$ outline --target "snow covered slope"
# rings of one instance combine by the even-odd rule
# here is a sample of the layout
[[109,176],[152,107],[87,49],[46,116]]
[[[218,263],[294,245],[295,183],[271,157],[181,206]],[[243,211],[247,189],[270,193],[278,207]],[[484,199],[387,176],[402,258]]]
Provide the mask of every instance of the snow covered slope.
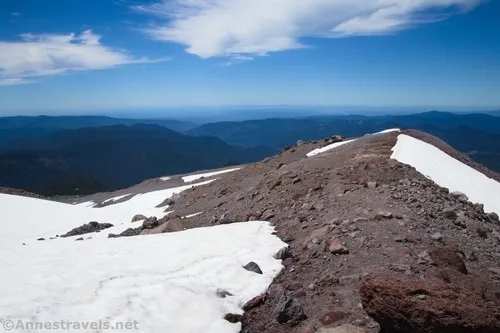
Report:
[[[112,233],[119,233],[128,228],[137,226],[130,222],[135,214],[142,214],[148,217],[153,216],[160,218],[165,215],[165,207],[155,207],[174,194],[190,188],[195,185],[187,185],[185,186],[135,195],[130,200],[100,208],[93,208],[94,202],[88,202],[76,205],[70,205],[52,201],[16,196],[0,194],[0,208],[5,226],[0,227],[0,248],[11,248],[12,244],[19,245],[32,242],[38,238],[48,238],[63,234],[72,229],[92,221],[115,224],[113,228],[106,230]],[[92,234],[92,238],[101,237],[107,237],[107,233]],[[206,184],[214,180],[196,184],[196,186]]]
[[458,191],[467,195],[470,201],[483,204],[485,212],[494,212],[500,215],[500,183],[486,176],[478,171],[455,159],[434,146],[407,135],[401,134],[393,150],[392,158],[416,168],[416,170],[432,180],[439,185],[447,188],[451,191]]
[[[355,141],[359,139],[351,139],[353,140],[348,140],[334,143],[321,148],[317,148],[306,154],[308,158],[309,157],[312,157],[324,152],[331,150],[348,143]],[[370,134],[366,134],[369,135],[375,135],[388,133],[395,132],[400,132],[400,129],[396,128],[392,128],[394,129],[387,129],[376,133]]]
[[[3,223],[0,232],[0,265],[5,268],[0,276],[0,319],[29,322],[58,322],[62,320],[77,322],[138,322],[138,332],[192,332],[235,333],[240,331],[241,324],[232,324],[223,319],[225,313],[242,313],[241,307],[248,300],[264,292],[283,266],[271,256],[286,244],[274,235],[274,228],[267,222],[250,222],[195,229],[174,233],[111,239],[106,238],[109,233],[118,233],[141,222],[131,223],[134,214],[163,217],[165,208],[155,207],[171,196],[193,186],[187,186],[136,195],[128,201],[94,209],[91,203],[72,205],[38,199],[0,194],[0,209]],[[114,223],[115,227],[96,233],[82,235],[87,239],[75,242],[75,237],[48,239],[90,221]],[[241,267],[251,261],[257,262],[263,271],[262,275],[250,272]],[[215,294],[218,288],[226,290],[235,296],[220,298]],[[36,241],[43,236],[46,241]]]
[[[280,261],[274,260],[271,256],[285,244],[271,233],[275,230],[266,222],[251,222],[196,229],[175,233],[116,239],[94,239],[77,242],[63,239],[35,243],[9,250],[3,249],[0,255],[0,263],[5,269],[0,277],[0,319],[51,322],[63,320],[78,321],[138,322],[138,332],[221,333],[238,333],[241,328],[240,324],[231,324],[222,318],[227,313],[242,313],[241,306],[256,295],[263,293],[281,269]],[[246,271],[241,267],[250,261],[256,261],[263,271],[262,275]],[[219,287],[234,295],[222,299],[215,295]]]
[[183,181],[187,183],[192,182],[199,179],[204,178],[212,177],[213,176],[231,172],[236,171],[242,169],[240,168],[231,168],[233,169],[229,169],[218,171],[213,172],[198,174],[190,175],[182,177]]
[[346,140],[348,141],[343,141],[334,143],[321,148],[319,148],[315,149],[308,153],[307,152],[307,157],[312,157],[319,154],[330,150],[351,142],[356,141],[354,140]]

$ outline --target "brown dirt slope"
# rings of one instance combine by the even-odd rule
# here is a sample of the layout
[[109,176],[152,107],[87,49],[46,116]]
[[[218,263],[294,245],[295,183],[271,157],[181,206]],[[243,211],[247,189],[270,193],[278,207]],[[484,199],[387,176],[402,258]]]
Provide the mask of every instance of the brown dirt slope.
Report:
[[[366,332],[379,332],[379,325],[363,310],[359,289],[362,280],[370,274],[388,271],[415,277],[436,276],[450,283],[465,280],[472,282],[464,286],[486,301],[498,303],[500,276],[500,226],[496,216],[485,214],[481,206],[461,201],[423,176],[411,167],[389,159],[398,132],[380,135],[369,135],[312,158],[305,158],[306,153],[319,145],[310,143],[293,147],[270,159],[247,166],[243,169],[220,177],[219,181],[185,191],[170,208],[175,211],[168,218],[184,228],[191,228],[235,221],[267,220],[277,226],[277,235],[289,244],[294,257],[283,261],[285,268],[272,284],[263,302],[245,313],[243,332],[330,332],[322,330],[349,323]],[[467,279],[454,279],[445,269],[439,270],[429,253],[443,244],[455,247],[460,252],[468,273]],[[416,132],[406,133],[435,144],[448,153],[470,164],[468,160],[435,138]],[[283,312],[298,313],[297,306],[301,307],[307,318],[283,320]],[[198,212],[204,213],[188,219],[175,218]]]

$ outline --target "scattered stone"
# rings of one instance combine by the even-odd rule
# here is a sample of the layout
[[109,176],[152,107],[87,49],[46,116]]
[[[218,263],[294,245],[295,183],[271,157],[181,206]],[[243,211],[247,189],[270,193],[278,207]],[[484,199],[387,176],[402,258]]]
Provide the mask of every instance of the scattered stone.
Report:
[[457,219],[458,216],[456,211],[453,209],[449,208],[442,211],[442,213],[443,217],[453,220]]
[[234,222],[228,217],[227,216],[226,214],[222,214],[219,220],[218,219],[218,223],[222,225],[226,224],[230,224]]
[[304,141],[303,140],[299,140],[296,142],[296,146],[299,147],[303,145],[304,145]]
[[330,253],[334,254],[338,254],[340,255],[349,253],[349,250],[337,239],[335,238],[331,240],[329,248]]
[[377,186],[378,185],[377,182],[373,181],[368,182],[366,183],[366,187],[369,189],[375,189]]
[[464,203],[468,201],[469,199],[464,193],[457,191],[453,192],[451,192],[450,195],[455,198],[459,200],[459,201]]
[[459,227],[463,229],[466,229],[467,227],[467,221],[465,217],[461,217],[459,216],[453,223]]
[[292,325],[297,324],[303,320],[308,319],[299,301],[295,299],[285,295],[284,294],[279,301],[277,308],[277,321],[281,324],[290,322]]
[[85,239],[82,237],[78,237],[80,238],[76,238],[75,241],[82,241]]
[[136,228],[129,228],[119,234],[115,234],[111,233],[108,235],[108,238],[112,238],[127,237],[136,236],[141,234],[143,229],[141,228],[143,227],[140,227]]
[[147,217],[141,214],[139,214],[135,215],[132,219],[131,222],[135,222],[147,219]]
[[433,264],[433,261],[431,257],[427,251],[423,251],[419,253],[417,257],[418,257],[418,261],[416,261],[420,264],[425,264],[430,263],[428,264]]
[[243,321],[244,317],[244,316],[239,314],[235,314],[229,313],[224,316],[224,319],[231,323],[238,323]]
[[152,229],[158,226],[159,225],[159,221],[158,221],[157,217],[153,216],[148,218],[143,222],[142,227],[144,229]]
[[262,271],[257,263],[253,262],[250,262],[246,265],[242,267],[248,271],[250,271],[259,274],[263,274]]
[[96,232],[100,232],[100,231],[114,226],[110,223],[100,223],[93,221],[71,230],[65,234],[60,236],[61,237],[68,237],[80,235],[90,233]]
[[270,298],[280,299],[283,294],[284,294],[285,290],[281,284],[271,284],[267,292],[267,296],[268,294]]
[[216,292],[217,297],[222,298],[226,298],[228,296],[232,296],[234,295],[229,292],[223,289],[217,289]]
[[323,326],[328,326],[343,319],[346,315],[346,313],[339,311],[331,311],[321,316],[321,318],[319,320]]
[[439,232],[436,232],[431,235],[431,239],[435,241],[441,241],[443,239],[443,235]]
[[488,213],[487,216],[490,221],[494,223],[498,223],[500,222],[498,214],[497,214],[494,212],[490,213]]
[[388,211],[379,211],[376,216],[377,219],[389,219],[393,217],[393,213]]
[[290,248],[288,247],[284,247],[280,249],[273,257],[278,260],[284,260],[288,258],[292,258],[293,256],[293,255]]
[[42,237],[43,238],[38,238],[37,241],[43,241],[46,239]]
[[246,303],[244,304],[243,309],[244,311],[248,311],[257,307],[261,305],[265,302],[265,298],[264,297],[260,295],[261,296],[257,296],[250,300]]

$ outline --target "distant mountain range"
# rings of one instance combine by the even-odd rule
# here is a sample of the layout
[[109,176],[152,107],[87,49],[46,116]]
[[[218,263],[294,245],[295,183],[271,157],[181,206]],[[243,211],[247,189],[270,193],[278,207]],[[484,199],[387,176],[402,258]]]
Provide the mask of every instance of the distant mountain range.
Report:
[[251,162],[263,159],[273,153],[272,149],[261,147],[243,148],[229,145],[216,137],[191,137],[157,125],[148,125],[138,124],[130,126],[123,125],[87,128],[61,131],[37,138],[24,138],[13,141],[9,146],[0,151],[0,185],[17,188],[21,188],[48,196],[59,194],[83,194],[117,189],[133,185],[145,179]]
[[449,130],[466,127],[476,131],[493,134],[500,134],[500,117],[483,114],[468,114],[464,115],[433,111],[414,115],[392,116],[377,116],[373,117],[356,115],[342,116],[320,116],[298,119],[276,119],[254,120],[238,122],[222,122],[205,124],[187,131],[188,135],[207,135],[216,136],[229,143],[243,146],[264,145],[279,148],[293,144],[297,139],[308,140],[321,139],[333,133],[349,137],[362,135],[394,127],[424,129],[431,126],[440,130]]
[[107,126],[121,125],[150,124],[159,125],[176,131],[183,132],[198,125],[188,122],[176,120],[156,119],[132,119],[114,118],[103,116],[38,116],[34,117],[24,116],[16,116],[14,117],[6,117],[0,118],[0,148],[6,145],[13,139],[30,137],[34,138],[39,137],[62,130],[79,129],[88,127]]
[[123,119],[95,116],[71,117],[18,117],[0,118],[0,186],[16,187],[45,195],[66,194],[85,194],[122,188],[150,178],[257,161],[273,154],[299,140],[319,140],[335,134],[351,137],[355,137],[389,128],[410,128],[425,131],[442,139],[458,150],[466,153],[478,162],[500,173],[500,117],[489,114],[460,114],[432,111],[418,114],[377,116],[350,115],[315,116],[299,118],[284,118],[209,123],[198,126],[193,123],[175,120]]
[[231,144],[242,146],[257,146],[262,145],[277,149],[294,144],[298,139],[305,140],[317,140],[335,134],[351,137],[355,137],[389,128],[408,128],[421,130],[434,135],[442,139],[458,150],[470,154],[471,158],[500,173],[500,117],[484,114],[458,114],[443,112],[432,111],[430,112],[411,115],[365,116],[359,115],[337,116],[317,116],[299,119],[276,119],[254,120],[238,122],[222,122],[205,124],[187,131],[189,135],[197,136],[208,135],[215,136]]

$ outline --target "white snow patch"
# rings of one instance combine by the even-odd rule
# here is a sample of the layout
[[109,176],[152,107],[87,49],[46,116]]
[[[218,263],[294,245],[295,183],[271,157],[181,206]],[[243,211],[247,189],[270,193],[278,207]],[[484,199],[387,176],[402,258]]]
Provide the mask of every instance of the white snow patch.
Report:
[[212,177],[213,176],[231,172],[236,171],[242,169],[240,168],[232,168],[234,169],[229,169],[218,171],[200,174],[190,175],[182,177],[182,180],[187,183],[190,182],[192,182],[199,179],[204,178]]
[[19,246],[23,243],[32,243],[39,238],[48,238],[63,234],[74,228],[92,221],[115,224],[113,227],[102,232],[85,235],[94,238],[106,238],[109,233],[119,233],[128,228],[133,226],[131,222],[132,217],[138,214],[160,218],[166,215],[164,207],[155,207],[175,193],[179,193],[194,186],[204,185],[214,181],[210,180],[201,183],[136,195],[128,201],[100,208],[93,208],[94,202],[87,202],[77,205],[66,204],[57,202],[11,195],[0,194],[0,209],[3,221],[16,221],[16,223],[5,223],[8,228],[4,226],[0,229],[0,250],[4,248],[11,248],[15,245]]
[[[174,233],[111,239],[106,239],[109,232],[118,233],[133,225],[130,220],[135,214],[162,217],[166,207],[155,207],[169,197],[186,189],[214,181],[210,180],[203,183],[136,195],[128,201],[100,208],[91,208],[91,202],[75,205],[18,196],[0,194],[0,209],[4,223],[0,229],[0,265],[5,268],[0,275],[0,319],[14,321],[21,320],[25,323],[70,321],[75,322],[138,322],[138,332],[223,333],[235,333],[240,331],[241,325],[228,323],[222,317],[227,313],[242,313],[241,307],[248,300],[264,292],[283,266],[271,256],[286,244],[274,235],[274,227],[263,221],[239,223],[190,230]],[[86,234],[83,241],[75,241],[75,237],[48,239],[57,234],[61,234],[90,221],[108,222],[116,225],[99,233]],[[251,261],[257,262],[263,271],[262,275],[246,271],[242,267]],[[216,296],[218,287],[235,295],[223,299]],[[46,241],[35,241],[43,236]]]
[[349,140],[345,141],[337,142],[324,147],[315,149],[308,153],[307,152],[307,157],[311,157],[327,151],[338,147],[348,143],[351,142],[355,141],[357,139],[352,139],[354,140]]
[[159,179],[162,181],[167,181],[171,179],[171,177],[167,177],[169,176],[165,177],[160,177]]
[[407,135],[401,134],[398,137],[397,143],[393,148],[391,158],[412,166],[418,171],[442,187],[446,187],[451,191],[458,191],[467,195],[471,202],[483,204],[485,212],[494,212],[500,215],[500,183],[486,176],[478,171],[455,159],[439,149],[432,145]]
[[[241,306],[250,299],[264,292],[283,266],[271,256],[286,244],[272,234],[275,229],[267,222],[246,222],[189,230],[175,233],[115,239],[95,239],[76,242],[65,239],[60,239],[1,249],[0,264],[4,268],[0,277],[0,318],[14,320],[50,322],[71,321],[138,322],[138,331],[142,333],[172,332],[181,333],[238,333],[241,328],[241,324],[231,324],[222,318],[227,313],[242,313]],[[37,206],[26,210],[39,214],[37,210],[47,206],[52,215],[37,219],[5,218],[4,221],[16,221],[3,224],[2,243],[8,236],[27,232],[24,237],[30,236],[30,227],[46,234],[55,228],[52,224],[60,225],[58,217],[60,209],[67,218],[65,209],[59,204],[43,201],[36,203],[30,199],[22,199],[26,203]],[[262,275],[246,271],[241,267],[250,261],[256,261],[263,271]],[[224,289],[235,295],[224,298],[216,297],[216,288]],[[80,210],[76,209],[73,218],[77,217]],[[18,213],[24,210],[9,209]],[[68,206],[74,210],[78,206]],[[0,202],[6,201],[3,195]]]
[[[358,140],[359,139],[353,139],[351,140],[343,141],[331,144],[327,146],[320,148],[315,149],[308,153],[306,157],[311,157],[330,150],[336,148],[345,144],[351,142]],[[375,135],[388,133],[393,132],[400,132],[400,128],[394,128],[392,129],[388,129],[378,132],[371,134],[366,134],[369,135]]]
[[377,135],[375,134],[381,134],[393,132],[400,132],[400,129],[398,128],[393,128],[391,129],[387,129],[373,134]]
[[106,200],[102,203],[107,203],[111,201],[112,202],[117,201],[133,194],[129,193],[128,194],[117,196]]
[[183,217],[182,218],[182,219],[186,219],[194,217],[203,213],[204,212],[198,212],[196,213],[187,215]]

